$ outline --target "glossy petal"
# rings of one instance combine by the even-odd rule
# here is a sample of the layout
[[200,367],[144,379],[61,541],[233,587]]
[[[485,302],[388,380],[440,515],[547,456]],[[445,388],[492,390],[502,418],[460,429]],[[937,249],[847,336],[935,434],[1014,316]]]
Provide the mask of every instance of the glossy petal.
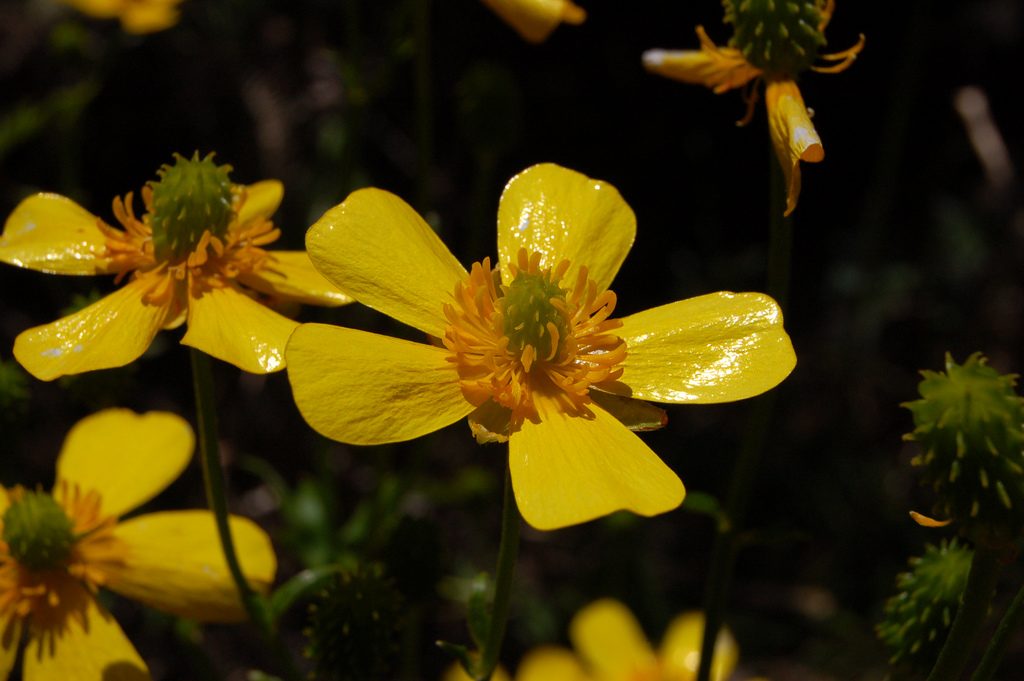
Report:
[[22,622],[20,618],[0,618],[0,681],[6,681],[16,661],[22,632]]
[[56,194],[40,193],[24,199],[9,216],[0,239],[0,261],[17,266],[50,273],[81,275],[103,274],[111,271],[109,262],[104,256],[106,238],[98,226],[99,219],[68,198]]
[[60,616],[43,622],[36,619],[30,629],[29,641],[24,654],[23,677],[27,681],[147,681],[150,677],[145,664],[112,616],[77,582],[69,580],[60,591]]
[[[696,679],[700,660],[700,652],[704,627],[704,616],[698,612],[683,613],[673,620],[663,638],[659,654],[666,677],[683,681],[691,681]],[[728,628],[722,627],[719,631],[713,656],[711,674],[712,681],[723,681],[731,675],[738,661],[739,651],[736,642]]]
[[623,327],[617,332],[626,341],[628,352],[620,382],[600,385],[602,390],[637,398],[670,403],[715,403],[739,400],[765,392],[783,380],[794,368],[796,360],[790,340],[783,327],[782,313],[775,301],[764,294],[718,292],[654,308],[623,318]]
[[80,311],[51,323],[26,330],[15,339],[13,353],[21,365],[38,379],[49,381],[61,376],[95,370],[122,366],[130,363],[143,354],[168,318],[169,306],[157,306],[144,303],[142,298],[150,283],[138,278]]
[[633,212],[613,186],[554,164],[543,164],[530,167],[512,178],[506,186],[500,201],[498,216],[498,251],[504,282],[510,282],[508,263],[514,262],[519,248],[542,253],[542,266],[555,267],[562,259],[568,259],[572,265],[563,280],[573,282],[579,266],[587,266],[590,277],[602,291],[609,286],[632,245],[636,230],[636,220]]
[[120,17],[123,30],[128,33],[137,34],[146,34],[161,31],[173,26],[179,21],[179,13],[176,7],[182,0],[145,0],[125,3],[123,12]]
[[770,135],[774,150],[784,173],[787,191],[786,216],[790,215],[796,207],[801,188],[800,161],[819,162],[824,159],[824,151],[820,138],[815,129],[796,83],[792,81],[769,81],[766,90],[766,102]]
[[534,395],[541,421],[537,423],[527,420],[509,439],[509,462],[516,499],[523,518],[536,529],[550,530],[580,523],[623,509],[649,516],[672,510],[682,502],[685,492],[681,481],[642,440],[596,404],[589,405],[594,418],[566,415],[549,397]]
[[527,41],[537,43],[544,41],[560,23],[581,24],[586,18],[586,11],[569,0],[483,0],[484,4],[499,16]]
[[305,251],[271,251],[268,263],[256,273],[239,275],[239,280],[242,284],[262,293],[310,305],[337,306],[350,303],[354,300],[340,291],[316,270]]
[[88,416],[76,423],[66,437],[57,462],[57,487],[63,481],[79,485],[83,491],[94,490],[102,496],[102,512],[107,515],[120,516],[150,500],[178,477],[191,459],[195,444],[191,427],[183,418],[169,412],[151,412],[139,414],[127,409],[108,409]]
[[352,444],[376,444],[409,440],[442,428],[469,414],[474,408],[462,395],[454,365],[448,361],[449,351],[437,347],[341,327],[317,324],[303,324],[293,333],[287,348],[288,374],[296,404],[307,422],[317,431],[332,439]]
[[710,40],[702,27],[697,27],[697,34],[701,44],[701,50],[673,50],[653,49],[644,52],[642,56],[643,65],[649,71],[665,77],[691,84],[697,84],[713,89],[717,94],[732,89],[742,87],[761,74],[761,70],[749,64],[738,49],[727,47],[718,47]]
[[626,606],[614,599],[601,599],[580,610],[570,623],[569,635],[573,645],[595,677],[601,681],[617,681],[633,678],[649,678],[642,673],[655,671],[657,667],[656,657],[638,622]]
[[247,186],[245,201],[239,211],[237,223],[242,225],[255,218],[270,218],[277,209],[282,201],[284,189],[283,184],[276,180],[265,180]]
[[244,371],[260,374],[284,369],[284,350],[287,340],[297,323],[277,313],[230,286],[208,290],[198,297],[189,299],[188,330],[181,342],[236,366]]
[[515,677],[516,681],[588,681],[589,677],[574,654],[567,649],[551,646],[544,646],[532,650],[524,657],[520,663]]
[[[122,564],[111,564],[105,571],[109,589],[163,611],[205,622],[229,622],[244,620],[246,615],[222,554],[213,515],[206,510],[145,514],[118,524],[114,531],[116,537],[125,543],[127,554]],[[232,515],[230,525],[238,557],[246,578],[255,590],[266,593],[273,582],[276,570],[276,559],[271,543],[265,532],[252,522]]]
[[442,306],[451,299],[455,284],[469,275],[425,221],[403,200],[386,191],[371,188],[355,191],[341,204],[327,211],[307,232],[306,245],[309,256],[317,269],[333,283],[361,303],[434,336],[442,338],[447,324]]

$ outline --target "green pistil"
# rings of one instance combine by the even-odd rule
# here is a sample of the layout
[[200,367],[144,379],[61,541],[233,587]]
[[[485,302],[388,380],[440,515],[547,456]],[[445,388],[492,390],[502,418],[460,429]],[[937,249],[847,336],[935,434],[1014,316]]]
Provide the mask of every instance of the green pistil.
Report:
[[75,540],[72,523],[65,512],[48,493],[26,491],[8,507],[3,516],[3,540],[7,543],[11,556],[30,571],[42,571],[59,567],[67,560]]
[[[569,331],[569,326],[564,314],[551,300],[565,300],[565,292],[561,289],[544,274],[534,274],[519,272],[508,287],[502,300],[504,317],[504,333],[509,339],[509,350],[517,353],[523,351],[527,345],[532,346],[536,353],[536,358],[542,360],[558,353]],[[549,324],[553,324],[557,334],[557,339],[553,337]],[[553,348],[553,341],[558,345]]]
[[152,190],[152,204],[151,223],[155,255],[158,260],[178,260],[192,252],[205,231],[209,230],[213,236],[223,237],[231,221],[233,210],[233,195],[229,174],[232,169],[229,165],[217,166],[213,161],[213,152],[201,159],[196,151],[190,159],[174,153],[174,165],[165,164],[157,172],[160,180],[148,183]]
[[734,25],[734,33],[729,45],[740,50],[749,63],[763,70],[769,78],[780,77],[791,78],[811,65],[826,42],[823,32],[818,28],[821,24],[823,2],[811,0],[723,0],[725,11],[725,22]]

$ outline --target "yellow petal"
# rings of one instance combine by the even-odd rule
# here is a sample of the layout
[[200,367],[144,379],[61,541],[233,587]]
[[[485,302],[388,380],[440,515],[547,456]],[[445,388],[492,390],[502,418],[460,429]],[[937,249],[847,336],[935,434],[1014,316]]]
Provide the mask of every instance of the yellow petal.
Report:
[[270,218],[277,209],[282,201],[284,188],[282,183],[276,180],[265,180],[246,186],[245,191],[245,200],[239,211],[237,223],[241,225],[255,218]]
[[7,492],[5,488],[0,484],[0,516],[4,513],[9,506],[9,500]]
[[144,34],[156,32],[172,27],[179,21],[179,15],[176,6],[181,0],[144,0],[125,3],[124,9],[120,16],[122,27],[125,32],[135,34]]
[[305,420],[317,431],[332,439],[352,444],[376,444],[408,440],[435,431],[469,414],[474,408],[462,395],[454,365],[448,361],[449,351],[437,347],[341,327],[317,324],[303,324],[293,333],[287,348],[288,376],[296,403]]
[[915,511],[912,510],[908,512],[910,516],[919,526],[930,528],[939,528],[947,526],[952,523],[952,519],[940,520],[935,519]]
[[0,239],[0,262],[49,273],[81,275],[103,274],[111,271],[109,261],[104,257],[106,238],[98,226],[99,219],[68,198],[56,194],[40,193],[24,199],[9,216]]
[[79,485],[83,491],[94,490],[102,496],[102,512],[106,515],[119,516],[150,500],[178,477],[190,461],[194,448],[194,437],[190,425],[179,416],[166,412],[151,412],[139,414],[127,409],[108,409],[85,417],[74,425],[66,437],[57,462],[57,488],[63,481]]
[[18,617],[0,618],[0,681],[6,681],[16,661],[22,632],[22,620]]
[[542,646],[531,651],[522,659],[516,673],[516,681],[588,681],[589,677],[584,670],[576,656],[569,650],[553,646]]
[[590,390],[590,398],[633,432],[646,432],[660,429],[666,426],[668,422],[667,414],[663,409],[643,400],[639,400],[608,393],[597,390]]
[[309,256],[317,269],[331,282],[361,303],[436,337],[443,337],[447,323],[442,306],[451,299],[456,283],[467,278],[468,274],[429,226],[407,203],[391,193],[373,188],[355,191],[342,203],[326,212],[307,232],[306,245]]
[[26,330],[15,339],[13,354],[22,366],[37,378],[46,381],[65,375],[122,366],[130,363],[143,354],[168,318],[169,305],[160,306],[143,303],[143,297],[151,283],[138,278],[82,310],[49,324]]
[[516,499],[523,518],[536,529],[548,530],[577,524],[623,509],[649,516],[672,510],[683,501],[685,490],[679,478],[634,434],[607,412],[595,404],[588,405],[594,418],[566,415],[550,397],[534,395],[541,422],[525,421],[519,431],[512,434],[509,440],[510,467]]
[[[699,666],[704,626],[704,616],[698,612],[689,612],[676,617],[671,623],[663,638],[659,654],[666,677],[679,681],[692,681],[696,679]],[[731,675],[738,661],[739,653],[737,644],[728,628],[723,626],[718,633],[712,660],[711,679],[715,681],[723,681]]]
[[616,332],[626,341],[628,352],[622,377],[617,383],[600,385],[602,390],[637,398],[670,403],[715,403],[739,400],[765,392],[783,380],[793,369],[796,359],[790,340],[783,327],[782,313],[775,301],[764,294],[717,292],[657,307],[623,318],[623,327]]
[[587,18],[584,10],[569,0],[482,0],[485,4],[526,40],[534,43],[543,42],[560,23],[580,24]]
[[60,607],[56,609],[59,616],[44,622],[34,616],[23,662],[23,678],[32,681],[148,681],[150,677],[145,664],[112,616],[76,581],[68,580],[60,591]]
[[[471,677],[464,670],[460,663],[456,662],[448,666],[442,675],[442,681],[472,681]],[[499,665],[492,674],[491,681],[511,681],[510,677],[505,669]],[[517,681],[519,680],[517,675]]]
[[792,81],[769,81],[766,90],[766,103],[771,141],[784,174],[787,191],[786,216],[790,215],[796,207],[801,188],[800,161],[819,162],[824,159],[824,150],[796,83]]
[[596,678],[605,681],[618,681],[633,678],[649,678],[643,674],[657,670],[657,661],[653,651],[638,622],[626,606],[614,599],[601,599],[587,606],[576,614],[570,624],[569,635],[574,647]]
[[[163,611],[205,622],[230,622],[244,619],[246,614],[223,557],[213,516],[207,511],[196,510],[145,514],[117,524],[114,535],[124,543],[127,552],[123,561],[105,566],[106,585],[112,590]],[[230,522],[232,536],[241,567],[251,587],[265,594],[273,582],[276,570],[276,558],[267,534],[248,519],[232,516]]]
[[636,220],[632,210],[613,186],[554,164],[541,164],[530,167],[512,178],[506,186],[500,200],[498,219],[498,251],[504,282],[511,282],[507,264],[516,262],[515,256],[520,248],[542,253],[542,266],[555,267],[561,260],[568,259],[572,265],[562,281],[574,281],[579,267],[587,266],[590,277],[602,291],[609,286],[632,245],[636,230]]
[[238,367],[244,371],[260,374],[284,369],[284,350],[288,337],[297,324],[230,286],[212,288],[189,300],[188,329],[181,342]]
[[239,275],[239,282],[259,292],[306,304],[328,306],[337,306],[353,302],[353,299],[340,291],[319,273],[313,266],[305,251],[271,251],[265,265],[258,272]]
[[642,56],[643,65],[650,72],[686,83],[702,85],[712,89],[717,93],[744,86],[754,78],[760,75],[761,71],[747,62],[742,53],[737,49],[729,47],[718,47],[708,37],[702,27],[697,27],[697,34],[701,44],[701,50],[680,50],[680,51],[657,49],[645,51]]

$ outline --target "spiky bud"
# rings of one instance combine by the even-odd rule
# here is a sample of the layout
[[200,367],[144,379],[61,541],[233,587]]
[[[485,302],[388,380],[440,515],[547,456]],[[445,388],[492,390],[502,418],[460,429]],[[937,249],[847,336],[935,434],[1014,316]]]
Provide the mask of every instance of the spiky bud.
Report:
[[371,564],[338,575],[323,591],[309,609],[307,627],[304,632],[308,640],[306,655],[314,661],[317,678],[333,681],[369,681],[387,677],[397,650],[397,632],[399,627],[402,600],[391,579],[385,576],[382,566]]
[[154,251],[158,260],[172,260],[181,258],[193,251],[205,231],[216,237],[224,237],[233,215],[234,196],[229,174],[232,169],[230,165],[217,166],[213,161],[213,152],[200,159],[197,150],[190,159],[174,153],[174,165],[164,164],[157,172],[160,179],[149,183],[152,193],[151,227],[153,232]]
[[740,50],[749,63],[763,70],[769,78],[778,77],[791,78],[811,65],[826,42],[822,29],[824,0],[722,0],[725,11],[725,22],[734,25],[734,34],[729,44]]
[[938,496],[936,512],[959,524],[961,531],[974,540],[992,545],[1006,544],[1016,538],[1024,526],[1024,400],[1015,393],[1015,375],[1000,375],[980,353],[976,353],[958,366],[947,353],[945,373],[925,371],[919,389],[922,399],[904,404],[913,414],[915,430],[903,437],[919,444],[924,451],[911,462],[923,470],[923,482],[931,484]]
[[944,541],[937,547],[928,544],[923,555],[909,559],[910,571],[899,574],[896,580],[898,593],[888,600],[884,609],[884,620],[876,626],[876,634],[890,651],[890,660],[895,678],[910,678],[926,674],[934,664],[943,645],[959,606],[960,599],[965,587],[974,551],[954,540]]

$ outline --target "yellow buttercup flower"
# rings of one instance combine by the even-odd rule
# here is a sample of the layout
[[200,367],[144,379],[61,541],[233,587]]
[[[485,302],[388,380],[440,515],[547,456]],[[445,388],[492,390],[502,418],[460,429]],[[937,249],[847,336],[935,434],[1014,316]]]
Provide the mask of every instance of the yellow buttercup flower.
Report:
[[160,31],[174,26],[179,20],[178,6],[183,0],[60,0],[65,4],[72,7],[85,14],[100,19],[119,19],[125,32],[135,34],[146,34]]
[[[587,606],[576,614],[570,625],[570,636],[575,652],[556,646],[541,646],[529,652],[519,664],[513,681],[695,681],[699,664],[704,618],[700,612],[686,612],[672,620],[657,652],[652,648],[638,622],[626,606],[614,599],[602,599]],[[723,627],[718,635],[714,652],[711,677],[713,681],[723,681],[735,670],[739,653],[737,643],[728,629]],[[444,674],[443,681],[468,681],[468,677],[459,665],[454,665]],[[508,674],[500,669],[492,678],[503,681],[510,681]]]
[[40,193],[23,200],[10,215],[0,236],[0,261],[48,273],[79,275],[116,274],[116,281],[128,280],[123,287],[72,315],[21,333],[15,340],[14,355],[24,368],[41,380],[128,364],[143,354],[160,328],[173,329],[187,321],[188,329],[181,342],[256,374],[283,369],[286,339],[297,324],[260,303],[259,298],[338,306],[352,300],[332,286],[313,267],[304,251],[269,251],[264,249],[281,235],[269,218],[279,204],[284,190],[278,181],[265,181],[249,186],[233,185],[228,178],[229,166],[215,166],[210,155],[201,160],[196,153],[190,160],[177,155],[175,165],[161,168],[159,181],[150,183],[141,190],[146,213],[139,219],[134,212],[132,194],[113,200],[113,213],[124,229],[117,229],[61,195]]
[[[643,63],[649,71],[687,83],[703,85],[718,93],[745,86],[748,111],[740,125],[750,121],[757,98],[757,84],[763,80],[771,141],[785,177],[787,192],[785,214],[789,215],[795,209],[800,191],[800,161],[819,162],[824,159],[824,150],[796,82],[798,74],[807,69],[824,73],[837,73],[849,67],[864,46],[864,36],[851,48],[834,54],[818,54],[825,43],[824,31],[833,13],[835,0],[806,0],[778,2],[771,0],[725,0],[726,22],[734,26],[734,36],[726,47],[717,46],[699,25],[696,30],[700,43],[700,50],[671,51],[660,49],[649,50],[643,54]],[[824,60],[828,65],[816,65],[816,59]]]
[[481,0],[485,4],[508,24],[527,41],[536,43],[544,41],[562,22],[579,25],[586,19],[586,11],[569,0]]
[[[83,419],[70,430],[57,461],[56,481],[52,493],[0,486],[0,679],[6,679],[16,659],[22,637],[27,639],[22,677],[28,681],[97,681],[110,678],[149,679],[147,667],[121,629],[95,596],[101,586],[169,613],[202,621],[228,622],[245,620],[246,615],[222,555],[213,516],[208,511],[172,511],[140,515],[127,520],[119,518],[154,497],[178,476],[190,460],[195,440],[187,422],[171,413],[153,412],[141,415],[122,409],[110,409]],[[245,518],[233,517],[229,520],[243,570],[253,588],[266,592],[275,576],[276,558],[267,535]]]
[[580,523],[624,508],[648,517],[679,506],[685,493],[679,478],[628,427],[647,429],[663,426],[665,413],[641,400],[675,403],[727,402],[756,395],[775,386],[792,371],[796,359],[777,304],[764,294],[719,292],[677,302],[618,319],[612,317],[617,297],[608,289],[635,238],[635,215],[613,186],[546,163],[529,168],[512,179],[502,194],[498,215],[498,265],[493,272],[489,257],[465,270],[420,216],[400,198],[373,187],[355,192],[311,227],[305,240],[311,260],[326,277],[362,303],[439,339],[433,344],[417,343],[335,326],[304,323],[293,333],[286,350],[290,381],[298,408],[311,426],[329,438],[353,444],[377,444],[417,438],[468,416],[479,441],[508,441],[512,482],[521,515],[535,528],[550,529]]

